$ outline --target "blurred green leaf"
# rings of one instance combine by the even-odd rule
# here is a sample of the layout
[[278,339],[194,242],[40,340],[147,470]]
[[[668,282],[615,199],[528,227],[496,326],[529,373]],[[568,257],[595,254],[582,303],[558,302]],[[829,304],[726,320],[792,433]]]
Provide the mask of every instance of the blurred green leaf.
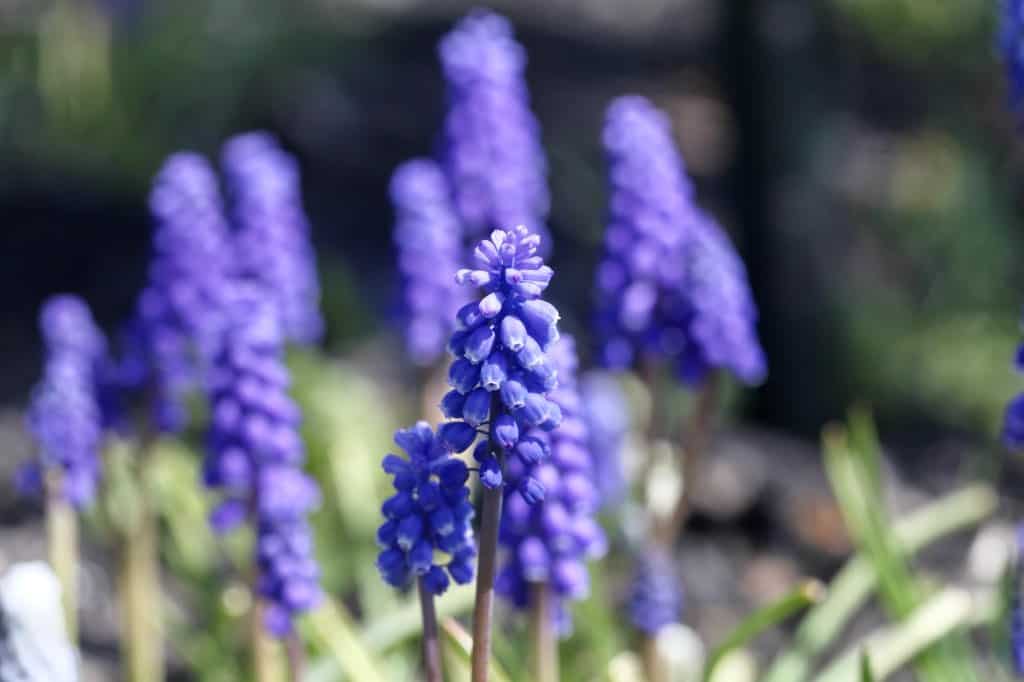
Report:
[[309,614],[300,621],[300,629],[306,639],[333,657],[340,668],[348,675],[348,679],[360,682],[384,682],[388,679],[378,668],[370,649],[366,646],[351,617],[342,605],[326,599],[322,606]]
[[[440,621],[443,644],[447,650],[455,653],[455,659],[467,664],[470,662],[473,645],[472,637],[458,622],[451,618],[445,618]],[[499,663],[492,658],[489,669],[491,682],[510,682],[510,678]]]

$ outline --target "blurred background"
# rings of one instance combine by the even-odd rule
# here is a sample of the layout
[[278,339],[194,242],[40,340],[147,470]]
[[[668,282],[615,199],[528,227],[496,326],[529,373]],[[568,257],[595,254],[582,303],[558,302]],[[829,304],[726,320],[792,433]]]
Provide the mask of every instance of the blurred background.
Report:
[[[875,409],[903,507],[967,478],[985,477],[1018,492],[1024,470],[1003,456],[995,441],[1004,404],[1024,383],[1011,370],[1024,291],[1023,156],[993,38],[997,2],[978,0],[510,0],[490,4],[512,20],[529,55],[528,79],[549,162],[556,276],[551,291],[587,358],[592,275],[604,226],[605,170],[599,143],[604,106],[617,94],[644,93],[669,113],[701,200],[725,225],[748,263],[771,375],[759,390],[739,393],[719,437],[719,490],[733,491],[733,506],[708,501],[693,519],[693,551],[683,558],[691,605],[687,621],[712,638],[773,586],[808,572],[827,576],[848,547],[835,509],[807,492],[823,488],[816,441],[820,427],[858,401]],[[328,325],[327,350],[341,361],[336,373],[382,396],[403,390],[399,343],[391,320],[397,293],[386,182],[398,162],[433,152],[444,113],[444,88],[434,49],[438,39],[474,2],[415,0],[0,0],[0,283],[6,302],[1,320],[0,563],[20,557],[38,530],[39,508],[15,500],[8,484],[13,464],[27,452],[20,412],[42,361],[35,316],[43,297],[62,290],[82,294],[108,332],[129,316],[147,264],[151,229],[145,205],[150,180],[166,154],[192,148],[215,157],[225,138],[254,127],[273,131],[301,163],[305,203],[313,226]],[[406,415],[388,416],[354,449],[377,458]],[[115,656],[111,633],[85,630],[86,648],[100,660]]]

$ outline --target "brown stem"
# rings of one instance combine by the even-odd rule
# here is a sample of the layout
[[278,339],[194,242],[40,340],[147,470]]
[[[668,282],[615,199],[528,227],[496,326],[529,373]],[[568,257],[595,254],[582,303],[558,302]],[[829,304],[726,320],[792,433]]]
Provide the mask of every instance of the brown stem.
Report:
[[550,586],[545,582],[535,582],[530,584],[530,596],[531,602],[530,623],[533,657],[533,682],[559,682],[558,650],[557,637],[553,630],[553,619]]
[[[498,533],[503,501],[503,491],[501,487],[493,488],[484,487],[482,493],[479,551],[473,624],[473,644],[471,658],[471,682],[487,682],[489,674],[489,665],[491,650],[492,619],[495,571],[497,560]],[[493,424],[501,406],[500,397],[496,391],[491,397],[489,439],[491,452],[497,457],[503,470],[504,454],[494,435]]]
[[657,647],[657,633],[651,633],[649,634],[645,633],[642,639],[642,658],[647,682],[665,682],[666,674],[665,668]]
[[692,496],[701,459],[709,444],[712,432],[715,413],[717,407],[720,379],[717,372],[712,372],[705,380],[699,391],[696,404],[687,419],[684,432],[680,434],[682,449],[683,490],[676,505],[660,533],[663,544],[667,547],[672,546],[690,513]]
[[285,647],[289,673],[289,678],[290,682],[302,682],[305,676],[306,660],[305,652],[302,641],[298,635],[294,632],[288,636],[285,642]]
[[49,559],[60,583],[62,592],[61,597],[69,641],[77,645],[78,620],[77,616],[78,594],[78,563],[79,559],[77,518],[74,510],[64,496],[63,487],[63,474],[59,470],[51,469],[45,473],[46,513],[46,523]]
[[421,609],[421,615],[423,631],[422,636],[422,645],[426,682],[443,682],[441,655],[438,631],[438,626],[434,596],[426,587],[424,580],[421,576],[418,580],[418,590]]

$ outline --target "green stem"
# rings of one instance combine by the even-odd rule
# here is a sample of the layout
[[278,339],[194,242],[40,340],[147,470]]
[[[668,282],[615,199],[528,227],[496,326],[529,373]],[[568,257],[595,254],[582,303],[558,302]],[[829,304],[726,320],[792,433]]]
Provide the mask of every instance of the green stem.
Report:
[[61,472],[53,470],[46,475],[46,522],[49,559],[61,585],[62,595],[62,602],[69,641],[77,645],[78,631],[78,533],[77,518],[74,510],[64,497]]
[[535,682],[559,682],[558,647],[557,636],[553,629],[553,617],[550,587],[546,582],[530,583],[530,597],[531,603],[530,620],[531,640],[533,656],[533,678]]
[[[878,574],[868,557],[861,552],[847,562],[830,584],[826,598],[808,612],[795,633],[795,646],[778,657],[769,669],[763,682],[804,682],[817,658],[840,633],[877,587]],[[995,511],[998,500],[993,490],[985,485],[973,485],[942,498],[912,513],[895,523],[893,535],[897,545],[905,556],[910,556],[941,538],[979,523]]]
[[164,675],[162,594],[158,553],[158,532],[157,523],[144,495],[139,495],[136,524],[128,534],[123,545],[120,586],[124,623],[123,635],[126,653],[123,659],[125,670],[125,679],[131,682],[162,682]]

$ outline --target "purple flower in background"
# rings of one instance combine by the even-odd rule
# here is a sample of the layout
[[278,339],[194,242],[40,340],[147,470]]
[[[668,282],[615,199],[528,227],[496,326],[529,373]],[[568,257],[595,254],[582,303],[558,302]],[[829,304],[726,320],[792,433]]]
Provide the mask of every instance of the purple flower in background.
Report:
[[142,344],[152,373],[150,377],[157,427],[163,431],[176,432],[184,428],[187,418],[184,397],[191,390],[199,388],[201,375],[216,353],[224,322],[223,309],[228,295],[232,257],[228,224],[224,216],[216,175],[204,158],[194,153],[182,152],[169,157],[155,179],[149,203],[156,225],[153,237],[153,254],[148,276],[149,280],[139,299],[136,341]]
[[614,506],[623,499],[626,485],[623,468],[623,452],[630,423],[630,409],[625,395],[617,379],[607,372],[592,371],[584,375],[580,388],[584,416],[588,433],[588,446],[593,460],[593,478],[599,494],[601,507]]
[[678,364],[682,379],[698,383],[711,368],[730,369],[740,380],[752,384],[761,381],[765,372],[764,358],[754,328],[757,316],[743,264],[719,226],[696,205],[693,189],[674,144],[668,118],[643,97],[629,96],[615,100],[607,112],[603,140],[610,167],[611,200],[604,256],[597,273],[597,329],[605,365],[619,369],[636,363],[643,354],[673,358]]
[[299,169],[294,158],[281,149],[274,137],[266,133],[255,132],[234,136],[223,146],[222,161],[233,202],[233,216],[238,227],[236,242],[241,273],[244,277],[260,282],[275,299],[287,341],[309,345],[320,339],[323,333],[323,322],[319,309],[320,292],[317,276],[315,257],[310,240],[310,227],[302,205]]
[[[393,476],[395,494],[383,503],[382,512],[385,518],[377,533],[380,550],[377,565],[383,579],[393,587],[406,587],[414,577],[421,577],[426,588],[433,594],[442,594],[449,585],[449,577],[459,584],[465,584],[473,580],[476,551],[470,522],[474,514],[467,484],[469,472],[464,462],[451,456],[426,422],[420,421],[413,428],[396,431],[395,442],[407,454],[407,458],[389,453],[383,460],[384,471]],[[445,555],[444,563],[439,563],[438,553]]]
[[430,366],[443,356],[457,310],[466,299],[451,274],[458,270],[463,257],[462,230],[453,208],[446,178],[435,162],[427,159],[415,159],[402,164],[392,175],[390,191],[396,217],[394,239],[402,280],[406,346],[413,363]]
[[1019,112],[1024,96],[1024,3],[1020,0],[1003,0],[1003,6],[999,38],[999,47],[1002,51],[1006,69],[1011,107]]
[[[480,287],[486,295],[479,301],[464,305],[457,314],[457,327],[448,345],[454,358],[448,377],[452,390],[442,399],[441,410],[451,420],[440,426],[438,436],[450,451],[461,452],[472,446],[478,434],[478,428],[486,424],[489,438],[476,446],[473,456],[479,464],[482,485],[495,489],[504,484],[504,465],[517,461],[524,466],[546,456],[546,447],[526,432],[536,428],[549,432],[561,423],[561,406],[546,397],[557,385],[557,371],[546,351],[558,338],[558,310],[540,298],[554,273],[536,253],[540,238],[521,226],[507,231],[497,230],[478,244],[473,255],[478,269],[458,271],[456,282]],[[544,487],[534,476],[524,475],[515,481],[515,487],[530,504],[543,499]]]
[[675,567],[671,557],[662,547],[652,546],[637,559],[629,591],[627,608],[631,622],[640,631],[648,635],[654,635],[663,627],[679,621],[682,613],[683,601],[682,593]]
[[40,324],[46,351],[46,357],[43,376],[33,391],[27,417],[27,425],[38,449],[38,458],[22,467],[18,474],[20,490],[36,494],[42,493],[45,471],[52,469],[60,470],[64,497],[71,504],[81,509],[93,500],[100,473],[99,449],[102,437],[101,415],[96,395],[96,370],[106,353],[106,340],[94,322],[88,307],[80,298],[70,295],[56,295],[47,300],[40,313]]
[[[1005,412],[1002,436],[1002,440],[1007,447],[1016,450],[1024,449],[1024,392],[1010,401]],[[1018,349],[1015,361],[1015,366],[1018,372],[1024,372],[1024,343]]]
[[[533,442],[537,451],[549,453],[542,459],[511,459],[506,467],[509,486],[506,490],[505,509],[501,519],[499,540],[506,549],[506,561],[496,580],[496,590],[519,608],[530,607],[530,582],[546,582],[550,587],[554,600],[552,614],[561,632],[566,633],[571,629],[571,620],[563,602],[585,598],[589,591],[589,580],[585,560],[603,555],[607,544],[603,531],[594,519],[599,501],[599,494],[593,482],[593,461],[589,448],[589,438],[576,383],[577,360],[574,342],[571,337],[564,336],[551,345],[549,356],[558,376],[558,385],[547,397],[561,409],[562,421],[559,428],[549,433],[537,428],[527,432],[527,442]],[[539,480],[546,490],[544,500],[532,505],[515,492],[518,482],[528,477]]]
[[539,139],[539,126],[529,107],[529,97],[524,75],[527,54],[514,37],[511,25],[505,18],[488,11],[474,11],[463,19],[440,43],[439,52],[448,88],[448,110],[444,130],[443,163],[455,196],[455,204],[469,235],[476,236],[496,227],[523,224],[547,241],[545,222],[549,208],[545,158]]
[[316,483],[301,470],[305,452],[298,431],[301,415],[298,407],[288,395],[289,375],[283,361],[284,340],[275,307],[252,291],[245,291],[229,304],[228,328],[210,377],[211,424],[203,470],[204,483],[223,494],[223,500],[212,514],[211,523],[218,532],[225,532],[251,518],[257,531],[256,560],[258,571],[258,594],[269,604],[265,612],[267,630],[278,637],[290,633],[294,617],[316,606],[321,598],[318,570],[307,516],[319,503],[320,495]]

